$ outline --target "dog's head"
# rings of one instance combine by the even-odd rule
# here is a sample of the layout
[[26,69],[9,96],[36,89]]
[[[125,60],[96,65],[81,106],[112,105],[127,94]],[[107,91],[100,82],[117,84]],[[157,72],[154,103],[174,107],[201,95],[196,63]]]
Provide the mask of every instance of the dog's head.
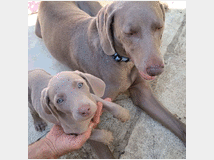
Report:
[[96,23],[98,30],[100,41],[101,46],[104,52],[108,55],[112,55],[117,53],[123,56],[129,57],[133,62],[138,70],[142,78],[149,80],[153,80],[155,76],[161,74],[163,71],[164,65],[163,58],[160,52],[161,40],[164,28],[165,16],[165,10],[167,10],[167,6],[159,2],[148,2],[144,1],[130,2],[126,2],[116,2],[109,5],[101,9],[97,15],[96,19]]
[[[84,73],[77,71],[71,72],[73,71],[65,71],[59,73],[51,78],[49,82],[48,87],[44,89],[41,93],[41,104],[44,111],[48,114],[52,114],[58,121],[64,130],[65,133],[77,133],[81,132],[85,131],[86,127],[84,127],[84,123],[86,122],[85,126],[88,124],[93,117],[97,109],[96,101],[92,97],[90,91],[90,86],[96,96],[102,97],[104,93],[105,89],[105,83],[100,79],[92,75]],[[75,124],[82,124],[82,126],[78,126]]]

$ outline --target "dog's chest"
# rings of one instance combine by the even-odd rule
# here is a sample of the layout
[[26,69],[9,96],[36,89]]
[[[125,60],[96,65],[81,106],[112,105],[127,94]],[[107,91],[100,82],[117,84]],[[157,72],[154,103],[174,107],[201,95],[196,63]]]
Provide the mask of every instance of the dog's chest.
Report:
[[118,90],[118,92],[124,92],[130,87],[133,82],[132,76],[132,72],[134,67],[134,64],[131,62],[115,62],[120,64],[113,65],[110,69],[105,70],[111,74],[107,74],[107,76],[103,78],[104,80],[108,81],[108,84],[114,86],[115,86],[114,90]]

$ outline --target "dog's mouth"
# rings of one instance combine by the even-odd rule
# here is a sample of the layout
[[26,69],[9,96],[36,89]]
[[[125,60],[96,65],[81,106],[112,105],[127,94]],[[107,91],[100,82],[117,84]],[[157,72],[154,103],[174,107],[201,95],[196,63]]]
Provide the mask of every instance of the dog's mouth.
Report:
[[71,135],[78,136],[80,134],[74,133],[69,133],[66,135]]
[[[146,71],[144,71],[144,72],[139,70],[137,66],[138,72],[139,72],[142,79],[149,80],[155,80],[157,76],[151,76],[146,73]],[[130,60],[135,64],[133,59],[130,57]]]
[[88,114],[87,119],[89,119],[93,117],[94,117],[95,113],[91,113],[91,115],[89,115]]
[[147,80],[155,80],[156,76],[149,76],[149,75],[144,73],[140,71],[139,71],[141,78]]

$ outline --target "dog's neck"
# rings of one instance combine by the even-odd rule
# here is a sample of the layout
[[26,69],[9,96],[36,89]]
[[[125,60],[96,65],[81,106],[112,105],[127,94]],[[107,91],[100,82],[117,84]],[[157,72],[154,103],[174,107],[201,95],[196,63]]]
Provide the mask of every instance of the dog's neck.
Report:
[[114,46],[114,49],[116,53],[113,55],[112,56],[115,61],[120,62],[129,62],[130,60],[130,59],[127,54],[121,43],[114,37],[116,36],[113,36],[113,38],[114,44],[113,42]]
[[127,57],[120,56],[118,53],[114,53],[116,54],[112,55],[113,59],[118,62],[128,62],[130,59]]

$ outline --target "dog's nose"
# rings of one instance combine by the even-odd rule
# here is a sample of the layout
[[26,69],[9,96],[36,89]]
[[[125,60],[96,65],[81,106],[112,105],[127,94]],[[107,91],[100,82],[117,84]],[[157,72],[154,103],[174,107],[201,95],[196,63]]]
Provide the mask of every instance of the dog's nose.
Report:
[[87,116],[90,115],[91,111],[90,105],[84,105],[78,108],[78,113],[83,116]]
[[156,65],[148,67],[146,70],[148,74],[148,75],[152,76],[156,76],[160,74],[164,71],[164,64],[160,65]]

